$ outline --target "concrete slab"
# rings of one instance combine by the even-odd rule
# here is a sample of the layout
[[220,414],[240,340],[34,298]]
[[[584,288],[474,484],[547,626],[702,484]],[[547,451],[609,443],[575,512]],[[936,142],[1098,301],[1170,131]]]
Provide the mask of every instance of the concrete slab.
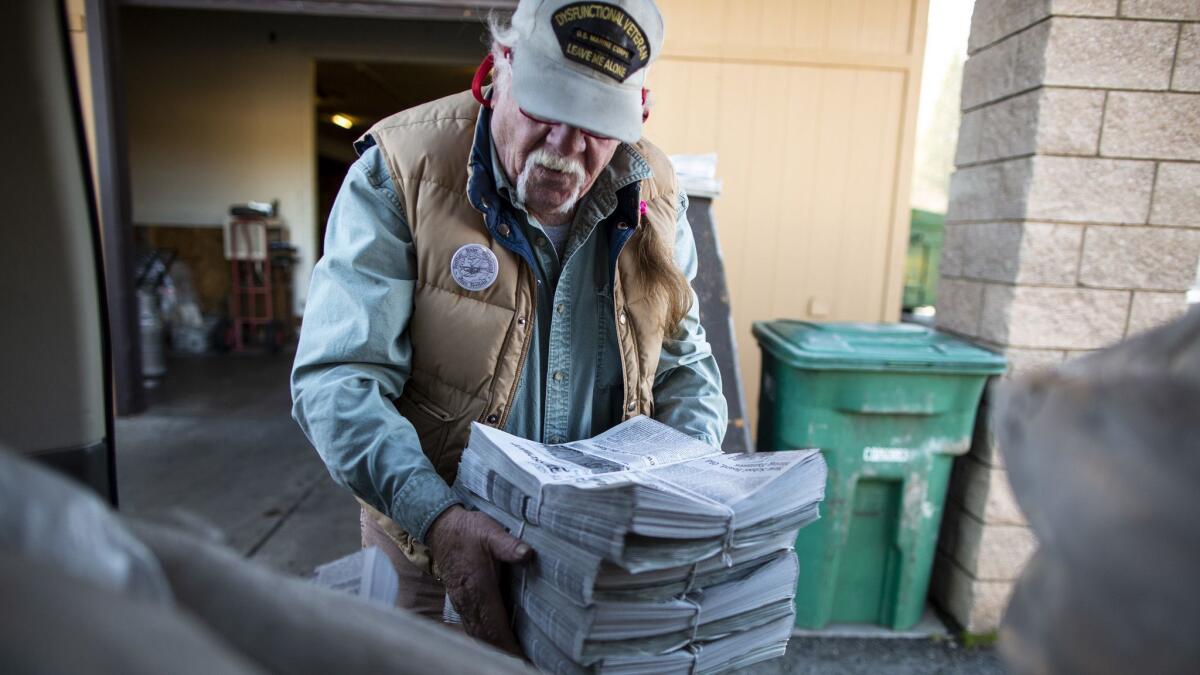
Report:
[[[122,512],[150,517],[180,510],[210,522],[224,533],[230,545],[247,555],[264,549],[271,538],[292,532],[282,525],[300,510],[299,506],[322,482],[332,484],[323,464],[291,418],[288,378],[292,358],[288,355],[224,356],[172,359],[162,384],[152,391],[151,405],[146,413],[117,420],[116,443],[119,494]],[[313,537],[323,543],[311,545],[323,556],[324,537]],[[332,546],[338,551],[344,549],[344,532],[339,543]],[[281,555],[288,560],[302,560],[303,556]],[[358,522],[351,508],[350,523]]]
[[280,522],[279,528],[256,551],[252,552],[251,557],[277,569],[301,576],[308,576],[316,566],[345,556],[360,548],[359,507],[349,492],[326,476],[318,481],[290,515]]

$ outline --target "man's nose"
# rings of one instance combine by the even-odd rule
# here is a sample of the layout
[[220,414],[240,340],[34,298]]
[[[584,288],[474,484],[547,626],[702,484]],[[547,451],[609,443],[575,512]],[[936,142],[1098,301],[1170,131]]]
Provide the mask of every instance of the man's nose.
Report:
[[586,148],[585,136],[581,130],[566,124],[559,124],[553,125],[547,137],[547,141],[561,156],[570,156],[584,152]]

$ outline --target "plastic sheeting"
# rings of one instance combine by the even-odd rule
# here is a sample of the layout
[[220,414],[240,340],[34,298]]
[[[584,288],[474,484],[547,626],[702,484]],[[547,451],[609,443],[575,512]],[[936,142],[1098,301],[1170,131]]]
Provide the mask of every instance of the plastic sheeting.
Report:
[[85,490],[13,454],[0,450],[0,637],[0,671],[24,673],[95,673],[131,675],[166,673],[284,673],[302,675],[404,673],[443,675],[450,673],[531,673],[520,661],[432,621],[281,575],[247,560],[230,549],[177,528],[126,521]]
[[994,424],[1015,494],[1039,542],[1039,549],[1019,580],[1001,631],[1001,650],[1016,673],[1192,673],[1200,659],[1200,524],[1200,307],[1178,321],[1100,353],[1071,362],[1057,371],[1017,381],[1001,388]]
[[0,450],[0,551],[43,565],[48,572],[55,571],[134,598],[161,603],[170,603],[172,594],[159,563],[144,544],[135,538],[100,499],[67,479],[39,467],[7,451]]

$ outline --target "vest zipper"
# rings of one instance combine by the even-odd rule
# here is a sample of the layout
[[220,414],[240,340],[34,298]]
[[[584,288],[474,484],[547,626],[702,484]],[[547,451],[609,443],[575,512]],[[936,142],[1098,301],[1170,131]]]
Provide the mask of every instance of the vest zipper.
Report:
[[636,402],[638,395],[639,382],[635,381],[632,385],[633,398],[629,398],[630,378],[626,364],[625,345],[622,340],[620,333],[623,326],[628,332],[633,344],[635,361],[638,357],[637,350],[637,341],[632,322],[626,312],[626,322],[621,322],[621,317],[624,310],[624,291],[622,287],[622,300],[618,303],[615,290],[619,282],[619,273],[614,278],[614,314],[613,318],[618,340],[618,347],[621,353],[620,361],[622,372],[624,394],[621,404],[621,413],[623,421],[632,418],[631,412],[636,412],[636,406],[634,411],[629,410],[629,405]]
[[521,352],[512,386],[508,395],[503,415],[495,427],[502,429],[506,423],[514,402],[515,395],[523,374],[523,369],[527,356],[533,331],[532,322],[536,320],[537,295],[537,285],[532,268],[527,265],[525,271],[531,283],[531,304],[528,317],[526,321],[525,335],[523,339]]

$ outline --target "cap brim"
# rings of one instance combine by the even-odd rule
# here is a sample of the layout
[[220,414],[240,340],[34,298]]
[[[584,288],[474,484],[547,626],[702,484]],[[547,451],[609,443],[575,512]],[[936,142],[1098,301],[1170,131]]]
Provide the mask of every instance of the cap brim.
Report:
[[513,93],[519,106],[533,116],[563,123],[628,143],[636,143],[642,136],[642,104],[640,87],[635,86],[610,84],[584,73],[577,72],[559,62],[544,58],[533,50],[513,49],[512,76]]

